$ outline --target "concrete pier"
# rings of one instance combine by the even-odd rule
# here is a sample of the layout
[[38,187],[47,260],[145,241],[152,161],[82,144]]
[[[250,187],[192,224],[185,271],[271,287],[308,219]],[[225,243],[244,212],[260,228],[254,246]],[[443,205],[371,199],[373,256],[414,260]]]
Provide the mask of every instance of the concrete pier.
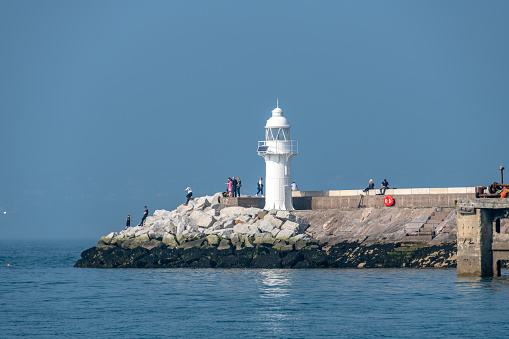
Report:
[[457,207],[457,275],[480,276],[500,276],[501,264],[501,260],[509,260],[509,234],[500,234],[500,219],[509,218],[509,199],[459,199]]

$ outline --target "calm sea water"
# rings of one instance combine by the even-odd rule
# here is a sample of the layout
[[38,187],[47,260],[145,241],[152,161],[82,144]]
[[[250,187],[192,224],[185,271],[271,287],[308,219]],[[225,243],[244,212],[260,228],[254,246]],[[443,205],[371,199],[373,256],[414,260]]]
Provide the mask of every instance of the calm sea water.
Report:
[[94,241],[45,241],[29,243],[2,241],[0,245],[0,337],[89,337],[110,338],[206,337],[221,338],[259,337],[295,338],[316,337],[449,337],[468,338],[492,336],[509,337],[509,277],[484,279],[478,278],[457,278],[455,270],[367,269],[357,270],[295,270],[145,269],[87,269],[73,268],[74,262],[79,258],[81,251],[94,245]]

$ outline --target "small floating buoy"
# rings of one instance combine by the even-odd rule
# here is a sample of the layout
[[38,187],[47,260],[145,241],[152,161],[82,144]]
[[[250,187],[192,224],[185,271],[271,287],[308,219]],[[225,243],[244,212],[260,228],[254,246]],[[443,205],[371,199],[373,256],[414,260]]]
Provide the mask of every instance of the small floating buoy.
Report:
[[10,267],[10,264],[7,264],[8,267]]

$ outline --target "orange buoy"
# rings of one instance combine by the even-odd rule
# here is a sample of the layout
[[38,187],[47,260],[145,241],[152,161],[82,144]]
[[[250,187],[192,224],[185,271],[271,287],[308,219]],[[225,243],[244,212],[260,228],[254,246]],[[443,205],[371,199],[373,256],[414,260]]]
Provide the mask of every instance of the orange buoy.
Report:
[[395,201],[393,197],[391,196],[386,196],[384,199],[384,204],[389,207],[393,205]]

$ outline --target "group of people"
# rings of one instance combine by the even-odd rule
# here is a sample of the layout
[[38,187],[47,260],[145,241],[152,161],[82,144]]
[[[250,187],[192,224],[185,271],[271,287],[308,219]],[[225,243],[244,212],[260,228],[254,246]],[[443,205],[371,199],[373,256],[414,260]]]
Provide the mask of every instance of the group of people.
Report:
[[[380,193],[376,195],[384,195],[386,190],[389,189],[389,184],[387,180],[385,178],[381,184]],[[367,187],[362,191],[367,193],[369,190],[374,189],[374,183],[372,179],[370,179],[369,182],[368,187]]]
[[227,191],[226,193],[228,197],[239,197],[241,196],[240,189],[242,187],[242,183],[240,177],[235,178],[234,176],[228,178],[228,182],[226,183],[227,187]]
[[[141,222],[137,225],[139,226],[143,226],[145,221],[147,217],[149,212],[147,206],[144,206],[144,213]],[[131,218],[129,214],[126,219],[126,224],[125,228],[126,230],[129,226],[130,228]]]

